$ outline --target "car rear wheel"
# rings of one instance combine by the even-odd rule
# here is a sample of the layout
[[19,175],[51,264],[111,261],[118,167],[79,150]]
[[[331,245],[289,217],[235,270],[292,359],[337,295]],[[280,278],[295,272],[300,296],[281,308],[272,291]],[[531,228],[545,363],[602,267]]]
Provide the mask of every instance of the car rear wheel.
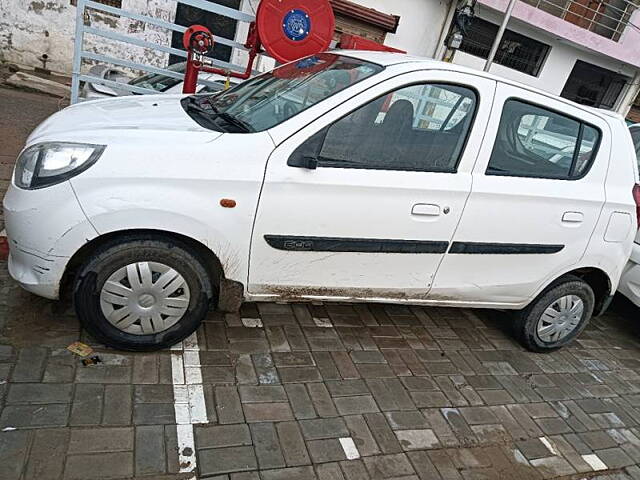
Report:
[[578,277],[570,276],[565,276],[542,292],[530,305],[516,315],[516,331],[525,347],[533,352],[550,352],[558,349],[573,341],[587,325],[593,313],[595,299],[593,291],[589,285]]
[[76,312],[83,326],[97,340],[111,347],[126,350],[140,351],[160,349],[177,343],[192,333],[205,317],[214,297],[214,292],[209,275],[201,260],[179,240],[138,237],[118,240],[105,245],[82,265],[75,279],[73,296]]

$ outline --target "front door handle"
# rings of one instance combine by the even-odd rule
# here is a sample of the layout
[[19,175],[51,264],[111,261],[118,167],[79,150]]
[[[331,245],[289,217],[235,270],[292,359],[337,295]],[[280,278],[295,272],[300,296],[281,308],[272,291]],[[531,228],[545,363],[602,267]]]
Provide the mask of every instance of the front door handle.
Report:
[[565,212],[562,218],[562,222],[567,223],[582,223],[584,219],[584,215],[582,212],[568,211],[569,212]]
[[418,203],[413,206],[411,213],[412,215],[429,216],[439,216],[441,211],[440,207],[439,205]]

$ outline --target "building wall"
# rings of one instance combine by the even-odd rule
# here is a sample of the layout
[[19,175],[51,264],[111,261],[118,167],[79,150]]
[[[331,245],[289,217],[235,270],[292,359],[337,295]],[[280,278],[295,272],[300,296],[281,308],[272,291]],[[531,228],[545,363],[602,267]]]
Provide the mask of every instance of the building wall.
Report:
[[[69,0],[1,0],[0,17],[0,60],[28,66],[42,66],[40,59],[43,53],[49,57],[47,67],[54,71],[69,74],[72,68],[76,7],[71,5]],[[119,58],[126,58],[137,62],[160,66],[166,64],[168,55],[155,51],[98,37],[87,35],[85,39],[85,48],[90,51],[95,51]],[[108,29],[115,28],[139,38],[158,43],[170,44],[171,34],[168,30],[129,19],[96,12],[87,19],[90,24],[98,28]],[[124,9],[173,22],[175,15],[175,0],[123,0]]]
[[[553,32],[557,37],[572,42],[576,45],[581,45],[599,54],[640,67],[640,30],[628,27],[622,34],[619,41],[614,41],[550,14],[523,2],[518,2],[513,11],[513,18],[522,20],[528,24],[538,27],[542,31]],[[479,4],[489,7],[498,12],[506,11],[509,0],[479,0]],[[640,10],[636,10],[632,15],[629,22],[640,26]]]
[[[76,7],[71,5],[69,0],[0,0],[2,4],[0,11],[0,60],[27,66],[42,66],[40,59],[43,53],[48,56],[47,67],[54,71],[69,74],[72,69],[72,64]],[[386,44],[419,55],[432,56],[449,5],[448,0],[360,0],[363,5],[401,17],[397,33],[387,35]],[[169,56],[163,53],[88,35],[85,38],[85,49],[156,66],[165,66]],[[96,28],[115,29],[152,42],[170,45],[171,31],[122,17],[117,17],[101,13],[93,13],[88,20]],[[173,22],[175,17],[176,0],[122,0],[123,9]],[[241,10],[254,14],[260,0],[243,0]],[[240,21],[236,40],[245,42],[248,24]],[[247,55],[237,49],[231,58],[234,63],[244,64]],[[269,59],[264,59],[258,64],[262,69],[271,67],[274,63]]]
[[[71,74],[72,66],[76,7],[68,0],[0,0],[2,4],[0,11],[0,60],[31,66],[42,66],[40,59],[44,53],[48,56],[47,67],[56,72]],[[575,63],[579,59],[620,73],[633,78],[636,71],[629,64],[573,44],[561,35],[551,35],[514,17],[508,28],[551,45],[551,51],[537,78],[497,64],[492,65],[493,73],[558,94],[560,93]],[[364,5],[386,13],[400,16],[397,32],[386,36],[385,44],[419,55],[432,56],[436,48],[450,4],[448,0],[358,0]],[[145,64],[162,67],[167,64],[168,54],[98,37],[86,35],[84,49]],[[149,41],[170,46],[171,34],[169,30],[122,17],[95,12],[84,21],[98,28],[113,29]],[[124,9],[172,22],[175,18],[176,0],[122,0]],[[481,69],[484,65],[484,60],[458,51],[453,62]],[[478,9],[479,16],[497,24],[501,21],[502,13],[485,5]],[[255,15],[259,0],[243,0],[241,10]],[[246,52],[236,49],[231,57],[234,63],[242,65],[246,64]],[[239,22],[236,40],[243,43],[247,33],[248,23]],[[256,68],[262,71],[273,67],[274,61],[267,57],[259,59]],[[484,3],[499,0],[483,0]],[[91,66],[85,63],[84,70]]]
[[[387,33],[384,44],[396,48],[406,51],[411,54],[423,56],[432,57],[437,45],[439,37],[444,26],[445,19],[451,0],[352,0],[357,3],[390,15],[398,15],[400,19],[396,33]],[[243,11],[255,14],[259,0],[244,0],[241,7]],[[235,50],[233,59],[234,63],[244,64],[246,60],[246,53],[240,50]],[[245,39],[248,28],[246,23],[241,23],[238,28],[238,39]],[[269,58],[262,60],[259,65],[261,69],[274,64]]]
[[[542,42],[552,47],[538,76],[535,77],[507,67],[494,63],[490,71],[495,74],[559,95],[563,88],[577,60],[581,60],[619,73],[633,78],[637,69],[620,61],[582,49],[528,25],[516,19],[509,22],[508,29]],[[486,60],[457,50],[453,59],[454,63],[472,67],[482,70]],[[482,7],[478,13],[481,18],[499,25],[503,14]]]
[[431,57],[436,47],[450,3],[446,0],[354,0],[366,6],[386,13],[401,16],[396,34],[387,34],[385,44],[408,52],[415,55]]

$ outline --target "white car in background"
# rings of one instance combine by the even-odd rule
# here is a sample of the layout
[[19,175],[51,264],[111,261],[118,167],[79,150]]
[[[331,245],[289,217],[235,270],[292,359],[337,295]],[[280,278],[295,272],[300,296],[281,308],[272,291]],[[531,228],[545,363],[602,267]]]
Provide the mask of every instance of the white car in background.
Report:
[[[177,94],[182,93],[183,81],[165,74],[159,74],[151,73],[133,78],[123,71],[103,65],[94,65],[89,71],[90,75],[103,79],[148,89],[161,93]],[[95,83],[85,82],[81,92],[81,99],[86,100],[132,95],[139,95],[123,88]],[[202,73],[198,77],[199,81],[206,81],[211,83],[207,84],[199,83],[196,87],[196,93],[212,93],[224,90],[228,78],[218,74],[208,73]],[[184,74],[186,66],[186,61],[169,66],[167,70]],[[233,86],[239,83],[238,79],[229,78],[229,85]]]
[[47,119],[31,134],[17,160],[14,176],[4,200],[10,275],[29,291],[51,299],[70,292],[80,321],[97,340],[117,348],[148,351],[174,344],[193,332],[225,291],[242,292],[245,301],[363,301],[515,310],[516,329],[523,344],[532,351],[548,352],[568,344],[584,329],[592,315],[601,313],[617,288],[637,234],[640,192],[634,147],[622,116],[586,107],[493,75],[451,64],[393,53],[348,51],[318,54],[286,65],[213,95],[146,95],[98,100],[70,106]]
[[[619,291],[637,306],[640,307],[640,231],[637,237],[636,237],[632,252],[631,257],[623,273],[619,287]],[[629,127],[634,145],[639,167],[640,169],[640,124],[636,124]]]

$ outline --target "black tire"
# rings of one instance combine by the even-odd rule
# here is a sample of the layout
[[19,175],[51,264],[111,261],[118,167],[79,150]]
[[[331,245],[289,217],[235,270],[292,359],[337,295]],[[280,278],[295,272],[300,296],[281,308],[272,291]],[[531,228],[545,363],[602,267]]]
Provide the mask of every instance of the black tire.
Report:
[[[215,298],[215,290],[203,262],[183,243],[178,240],[149,235],[117,239],[104,245],[91,255],[79,269],[73,283],[73,299],[76,312],[83,326],[97,341],[116,349],[134,351],[149,351],[161,349],[172,345],[184,339],[196,330],[206,315]],[[190,293],[189,303],[186,312],[179,321],[164,331],[152,334],[139,335],[126,332],[114,326],[105,318],[100,305],[100,293],[103,285],[110,276],[119,269],[129,264],[143,261],[163,263],[172,268],[182,275],[186,282]]]
[[[548,353],[559,349],[570,343],[584,330],[592,315],[595,303],[595,297],[593,291],[589,285],[578,277],[567,275],[555,282],[546,289],[522,311],[517,312],[514,325],[516,333],[524,347],[531,351],[541,353]],[[545,310],[557,300],[568,295],[574,295],[579,297],[584,303],[583,313],[580,321],[573,331],[563,338],[553,342],[546,342],[540,339],[537,330],[538,322]]]

